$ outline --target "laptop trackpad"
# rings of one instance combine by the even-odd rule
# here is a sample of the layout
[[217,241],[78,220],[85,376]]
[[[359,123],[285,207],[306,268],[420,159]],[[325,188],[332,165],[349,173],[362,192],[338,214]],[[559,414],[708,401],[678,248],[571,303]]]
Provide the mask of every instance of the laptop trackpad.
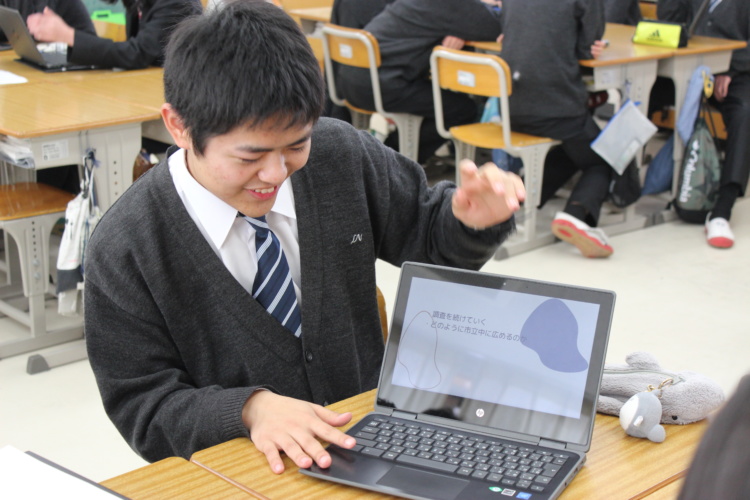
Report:
[[381,485],[398,489],[411,494],[429,498],[451,500],[455,498],[458,494],[470,482],[461,479],[448,477],[441,475],[415,469],[411,469],[398,466],[394,466],[391,470],[382,477],[377,483]]

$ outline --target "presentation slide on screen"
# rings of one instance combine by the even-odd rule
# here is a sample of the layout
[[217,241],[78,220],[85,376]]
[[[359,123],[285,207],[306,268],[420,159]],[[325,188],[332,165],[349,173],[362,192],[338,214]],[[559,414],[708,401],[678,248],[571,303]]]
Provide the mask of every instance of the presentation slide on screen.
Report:
[[574,418],[579,417],[600,305],[529,294],[416,278],[412,281],[392,384]]

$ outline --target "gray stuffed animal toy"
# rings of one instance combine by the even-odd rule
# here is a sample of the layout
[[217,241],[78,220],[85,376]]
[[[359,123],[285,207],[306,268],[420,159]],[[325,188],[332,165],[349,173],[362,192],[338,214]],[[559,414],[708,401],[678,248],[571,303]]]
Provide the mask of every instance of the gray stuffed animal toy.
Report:
[[691,371],[673,372],[662,368],[652,354],[645,352],[633,352],[626,357],[626,365],[605,364],[597,407],[597,412],[618,416],[623,405],[632,397],[641,392],[657,389],[662,408],[660,424],[687,424],[703,420],[724,401],[724,393],[720,386],[703,375]]

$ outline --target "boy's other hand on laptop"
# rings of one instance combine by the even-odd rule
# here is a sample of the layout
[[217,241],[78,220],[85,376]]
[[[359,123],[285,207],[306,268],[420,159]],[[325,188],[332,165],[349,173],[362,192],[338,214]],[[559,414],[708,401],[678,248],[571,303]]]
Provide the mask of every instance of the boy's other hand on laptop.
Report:
[[65,43],[69,46],[74,46],[75,30],[67,24],[64,20],[48,7],[45,7],[42,13],[35,13],[28,16],[27,21],[27,25],[30,33],[38,42],[60,42]]
[[250,429],[251,439],[258,450],[265,454],[272,471],[277,474],[284,472],[284,465],[279,452],[285,452],[299,468],[309,468],[313,461],[322,468],[331,466],[331,458],[318,439],[346,448],[352,448],[356,443],[355,439],[334,428],[347,424],[353,418],[351,413],[340,414],[318,405],[296,399],[278,395],[267,390],[258,390],[250,397],[243,407],[242,416],[245,426]]
[[469,160],[462,160],[460,164],[461,185],[454,194],[452,206],[454,215],[466,226],[477,229],[483,229],[507,221],[520,207],[520,203],[525,200],[526,192],[521,178],[515,174],[502,170],[492,163],[487,163],[478,169],[475,163]]

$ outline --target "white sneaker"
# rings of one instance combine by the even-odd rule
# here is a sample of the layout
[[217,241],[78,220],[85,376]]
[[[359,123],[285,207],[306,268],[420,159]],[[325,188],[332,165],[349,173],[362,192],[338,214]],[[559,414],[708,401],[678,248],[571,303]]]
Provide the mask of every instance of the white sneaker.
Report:
[[728,221],[726,219],[719,217],[709,220],[710,214],[709,214],[706,221],[705,228],[706,237],[709,245],[716,248],[732,248],[734,241],[734,236]]
[[608,257],[613,253],[613,249],[609,244],[605,233],[600,228],[593,228],[584,222],[564,212],[557,212],[551,226],[553,234],[560,239],[576,246],[585,257],[594,258],[604,258]]

